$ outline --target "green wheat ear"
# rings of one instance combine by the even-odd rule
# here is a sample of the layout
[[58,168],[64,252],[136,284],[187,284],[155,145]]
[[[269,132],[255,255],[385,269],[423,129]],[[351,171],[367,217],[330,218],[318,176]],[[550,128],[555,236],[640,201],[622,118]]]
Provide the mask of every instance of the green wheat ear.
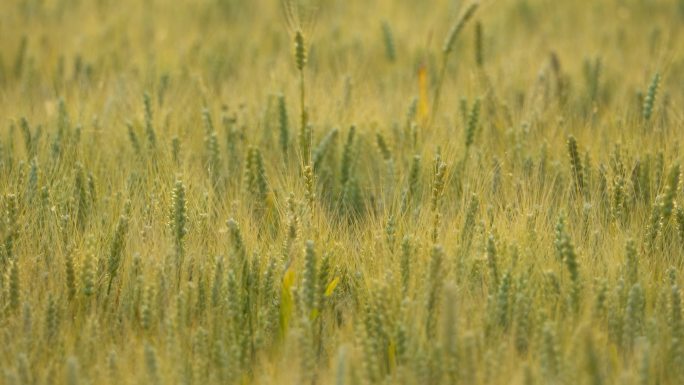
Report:
[[585,185],[583,168],[581,160],[579,155],[578,148],[576,140],[574,136],[570,135],[567,140],[568,149],[570,160],[572,173],[575,187],[577,192],[581,195],[584,191]]
[[206,160],[206,167],[211,179],[213,187],[218,190],[221,184],[221,166],[222,162],[221,160],[217,134],[215,131],[212,119],[209,110],[205,108],[202,113],[205,129],[205,136],[204,140],[205,144]]
[[309,240],[306,243],[304,254],[305,254],[304,270],[301,293],[302,306],[303,314],[308,317],[314,309],[315,294],[317,285],[316,278],[317,260],[313,241]]
[[382,27],[383,39],[385,46],[385,51],[387,59],[391,62],[396,61],[396,48],[392,31],[391,27],[388,21],[382,21]]
[[484,35],[482,23],[479,20],[475,25],[475,59],[476,65],[481,69],[484,65],[484,52],[483,43]]
[[112,283],[114,279],[118,276],[125,245],[126,235],[128,231],[130,208],[131,204],[128,200],[124,207],[123,214],[120,216],[116,226],[113,239],[110,248],[107,265],[108,269],[109,281],[107,289],[107,295],[111,291]]
[[69,300],[72,300],[76,293],[76,274],[74,262],[74,257],[72,251],[68,250],[65,257],[65,271],[66,277],[67,295]]
[[81,270],[81,276],[82,292],[85,297],[90,297],[95,294],[96,288],[95,289],[96,281],[96,270],[98,266],[97,259],[95,253],[96,253],[94,239],[91,235],[86,239],[86,245],[85,256]]
[[181,266],[185,255],[185,237],[187,233],[188,217],[187,213],[186,192],[186,187],[179,177],[175,182],[171,197],[172,203],[169,214],[168,226],[170,228],[173,239],[176,262],[176,267],[180,273]]
[[665,190],[663,194],[662,204],[661,208],[662,222],[667,223],[671,217],[675,206],[675,198],[679,190],[680,172],[680,168],[679,163],[675,163],[671,168],[666,181]]
[[480,100],[476,99],[473,104],[470,112],[468,116],[467,123],[465,131],[465,143],[466,149],[470,148],[474,142],[475,133],[477,129],[479,123],[480,111]]
[[305,39],[302,31],[298,30],[295,32],[294,43],[294,50],[295,60],[296,66],[299,71],[303,71],[306,65],[307,61],[307,52],[305,44]]
[[649,121],[652,117],[655,105],[658,90],[660,82],[660,74],[656,73],[653,77],[646,93],[646,96],[643,103],[642,115],[645,121]]
[[279,137],[279,141],[280,145],[284,158],[287,162],[288,151],[290,138],[289,129],[288,114],[285,96],[281,93],[278,97],[278,117]]
[[20,303],[21,299],[20,286],[20,278],[19,265],[18,261],[12,261],[9,266],[7,275],[8,289],[9,298],[7,311],[10,313],[16,312],[19,308]]
[[487,239],[486,249],[487,263],[488,264],[492,281],[492,287],[496,288],[499,284],[499,277],[497,263],[497,255],[496,244],[495,240],[494,235],[490,233]]

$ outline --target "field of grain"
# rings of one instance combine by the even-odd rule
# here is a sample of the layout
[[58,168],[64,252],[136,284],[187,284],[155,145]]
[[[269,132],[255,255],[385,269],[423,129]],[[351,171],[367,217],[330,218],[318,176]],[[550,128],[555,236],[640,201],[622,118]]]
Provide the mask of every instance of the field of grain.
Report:
[[0,385],[194,384],[421,384],[684,385],[684,324],[681,286],[684,282],[684,189],[681,147],[684,131],[684,0],[429,0],[0,0]]

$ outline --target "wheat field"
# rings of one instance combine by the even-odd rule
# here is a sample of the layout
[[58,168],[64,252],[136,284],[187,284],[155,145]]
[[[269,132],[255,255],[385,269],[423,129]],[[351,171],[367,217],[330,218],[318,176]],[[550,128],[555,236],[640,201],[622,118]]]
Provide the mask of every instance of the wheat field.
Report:
[[682,303],[684,256],[684,193],[680,150],[684,121],[684,0],[430,0],[3,0],[0,9],[0,385],[58,384],[324,384],[592,384],[684,385],[684,325]]

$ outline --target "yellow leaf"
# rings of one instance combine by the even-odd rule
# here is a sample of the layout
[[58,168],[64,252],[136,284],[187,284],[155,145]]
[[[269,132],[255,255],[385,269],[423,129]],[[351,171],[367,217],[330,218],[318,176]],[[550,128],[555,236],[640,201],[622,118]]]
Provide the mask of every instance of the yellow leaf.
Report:
[[283,279],[283,289],[289,292],[295,279],[295,274],[294,270],[291,266],[285,273]]
[[427,120],[429,112],[428,92],[427,69],[425,65],[421,65],[418,71],[419,93],[419,117],[422,122],[424,122]]
[[335,277],[328,285],[326,288],[325,292],[325,296],[328,297],[330,297],[337,286],[339,282],[339,277]]
[[295,274],[293,268],[289,268],[286,272],[283,278],[283,282],[281,296],[281,310],[280,314],[281,328],[281,334],[285,334],[290,320],[293,308],[293,300],[291,292],[291,288],[294,282],[295,278]]

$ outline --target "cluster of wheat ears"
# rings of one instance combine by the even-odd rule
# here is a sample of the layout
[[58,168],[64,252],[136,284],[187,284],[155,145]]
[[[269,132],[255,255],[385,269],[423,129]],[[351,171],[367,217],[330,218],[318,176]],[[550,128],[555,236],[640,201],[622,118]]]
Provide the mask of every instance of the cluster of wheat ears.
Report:
[[376,1],[178,0],[15,0],[0,4],[0,384],[340,384],[684,384],[684,325],[682,305],[684,254],[684,199],[680,147],[684,124],[684,1],[611,0],[592,2],[539,0],[457,1]]

